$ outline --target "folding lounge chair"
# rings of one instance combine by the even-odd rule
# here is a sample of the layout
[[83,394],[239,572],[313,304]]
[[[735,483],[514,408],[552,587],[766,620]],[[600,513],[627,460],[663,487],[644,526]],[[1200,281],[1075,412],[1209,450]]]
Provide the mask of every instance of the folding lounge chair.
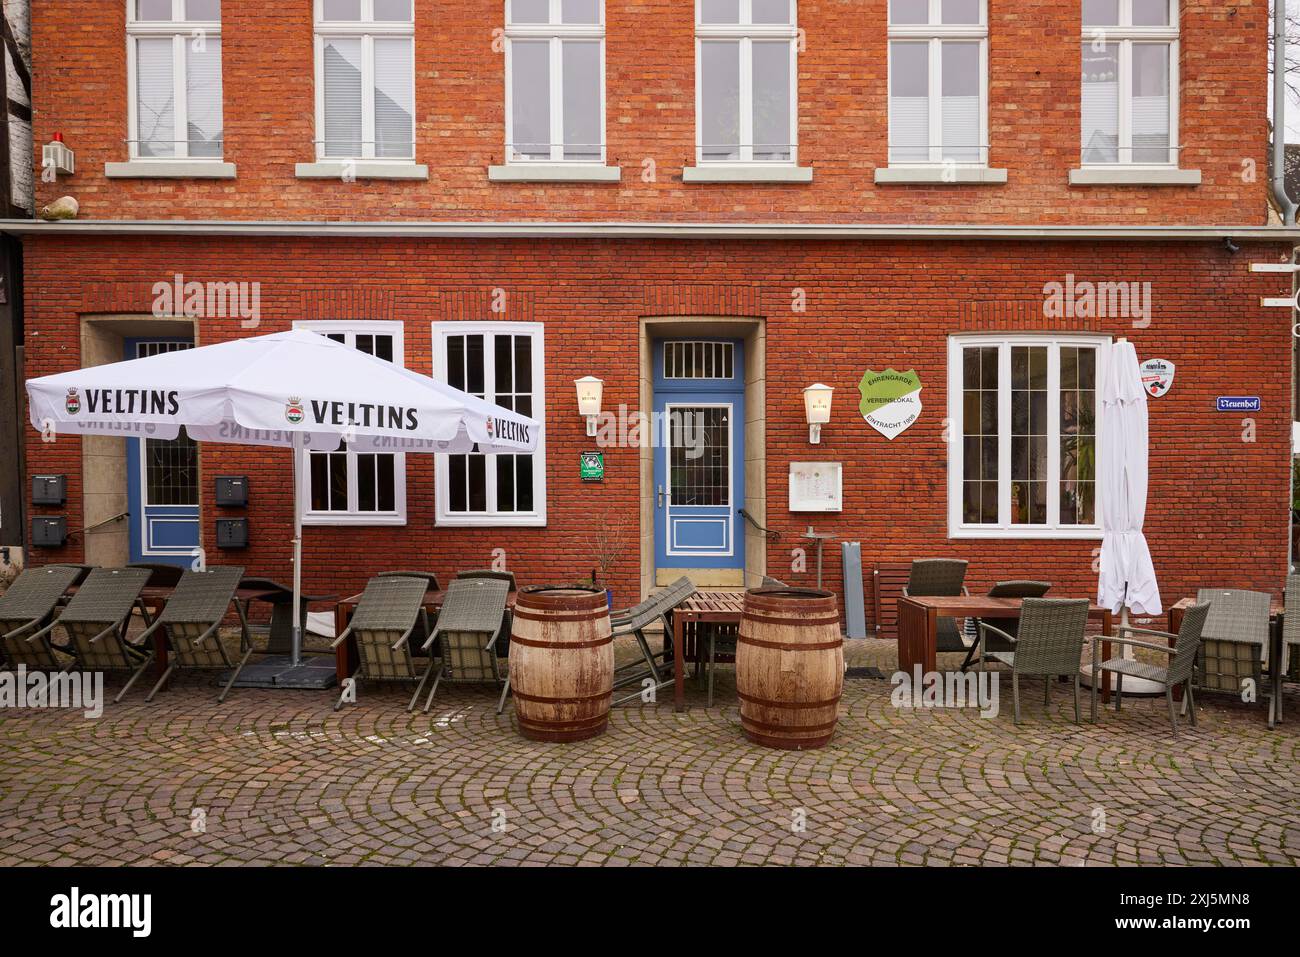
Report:
[[503,709],[510,685],[501,672],[500,661],[496,646],[502,635],[509,592],[509,582],[498,578],[458,578],[450,584],[433,632],[427,644],[432,658],[434,644],[438,646],[441,659],[435,679],[424,708],[428,712],[440,683],[444,681],[458,683],[498,683],[503,685],[497,708],[498,715]]
[[[441,589],[437,576],[433,573],[414,570],[393,570],[378,573],[377,577],[385,578],[390,577],[406,577],[420,579],[426,581],[426,589],[436,591]],[[407,645],[414,655],[424,655],[423,647],[429,637],[427,628],[424,619],[420,619],[414,632],[408,640]],[[429,621],[430,625],[436,616]]]
[[[382,682],[419,682],[406,710],[412,710],[434,667],[432,655],[422,674],[418,673],[413,662],[409,641],[417,626],[429,627],[423,605],[427,586],[425,579],[409,576],[377,576],[369,580],[348,626],[331,644],[335,649],[350,637],[355,638],[360,664],[352,677]],[[333,709],[338,711],[345,702],[346,688]]]
[[[1023,580],[997,582],[987,593],[987,597],[1004,597],[1035,598],[1042,597],[1051,589],[1051,584],[1047,582]],[[985,621],[1000,631],[1009,634],[1014,638],[1018,635],[1019,618],[996,619],[991,617],[985,619],[975,619],[976,641],[971,646],[961,667],[962,672],[967,671],[970,666],[978,660],[976,656],[982,647],[981,636],[978,631],[980,620]],[[1014,651],[1013,646],[990,635],[988,651]]]
[[30,645],[44,639],[43,654],[50,650],[49,635],[60,626],[68,637],[68,653],[74,656],[80,669],[88,671],[122,671],[132,673],[130,678],[114,700],[119,701],[153,660],[154,654],[152,647],[146,653],[127,641],[126,634],[132,612],[149,577],[146,569],[114,568],[97,568],[90,573],[55,621],[27,639]]
[[[672,669],[668,663],[666,650],[656,655],[651,650],[643,630],[656,621],[661,621],[667,635],[673,634],[669,614],[696,591],[695,587],[688,577],[681,577],[666,588],[652,595],[637,605],[611,613],[612,636],[616,638],[628,634],[635,635],[647,669],[619,677],[620,673],[640,666],[641,662],[632,662],[616,668],[614,688],[643,681],[647,677],[653,677],[656,690],[673,683]],[[612,702],[613,707],[640,698],[645,689],[643,689]]]
[[[514,573],[507,571],[498,571],[490,569],[477,569],[457,572],[456,579],[477,579],[498,580],[507,582],[511,592],[518,590]],[[503,619],[501,632],[495,646],[498,658],[507,658],[509,654],[509,646],[512,629],[513,617],[512,610],[507,606]]]
[[[964,560],[952,559],[920,559],[912,562],[908,583],[903,590],[903,597],[946,597],[967,594],[964,581],[968,563]],[[964,638],[956,619],[949,617],[939,617],[937,621],[936,652],[968,652],[971,645]]]
[[56,660],[48,631],[41,642],[33,643],[28,639],[51,623],[58,604],[67,589],[83,575],[77,567],[52,565],[24,570],[0,599],[0,658],[11,668],[21,664],[31,668],[59,671],[65,667]]
[[[234,670],[218,698],[219,703],[223,702],[253,650],[243,609],[235,599],[235,593],[240,584],[244,569],[237,566],[213,566],[204,571],[185,570],[158,619],[135,640],[141,644],[159,629],[163,629],[169,650],[168,666],[145,700],[150,702],[177,669],[213,670]],[[232,662],[219,635],[219,628],[233,602],[242,626],[240,644],[243,654],[237,665]]]

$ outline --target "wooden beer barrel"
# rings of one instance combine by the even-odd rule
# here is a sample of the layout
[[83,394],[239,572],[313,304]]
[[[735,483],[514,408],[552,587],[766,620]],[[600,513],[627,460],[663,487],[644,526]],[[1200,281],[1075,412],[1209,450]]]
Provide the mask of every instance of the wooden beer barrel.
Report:
[[542,586],[520,588],[513,613],[509,676],[520,733],[531,740],[562,742],[579,740],[602,734],[607,724],[613,689],[614,651],[605,590],[576,585]]
[[837,720],[838,705],[843,689],[844,661],[836,598],[832,592],[792,587],[763,587],[746,592],[736,652],[736,681],[743,731],[751,741],[765,746],[796,750],[822,747],[830,740]]

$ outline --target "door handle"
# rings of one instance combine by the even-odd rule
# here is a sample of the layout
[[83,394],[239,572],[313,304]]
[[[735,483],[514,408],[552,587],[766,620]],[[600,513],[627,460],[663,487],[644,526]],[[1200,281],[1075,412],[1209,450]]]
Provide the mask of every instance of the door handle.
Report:
[[662,508],[664,503],[664,489],[663,485],[658,485],[658,499],[657,501],[658,507]]

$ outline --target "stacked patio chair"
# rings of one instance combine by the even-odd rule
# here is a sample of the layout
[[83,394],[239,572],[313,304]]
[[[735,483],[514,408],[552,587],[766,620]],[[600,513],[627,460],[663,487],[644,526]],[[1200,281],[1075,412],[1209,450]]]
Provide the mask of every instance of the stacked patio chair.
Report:
[[[223,702],[253,650],[243,610],[234,598],[243,576],[243,568],[236,566],[213,566],[204,571],[184,570],[161,614],[135,641],[141,644],[161,628],[169,650],[167,668],[144,700],[151,701],[176,670],[234,670],[217,700]],[[232,603],[240,617],[242,656],[236,665],[232,662],[219,635],[219,629]]]
[[[1090,603],[1085,599],[1026,598],[1022,605],[1018,636],[1013,636],[986,621],[979,624],[980,639],[985,649],[981,656],[981,672],[992,662],[1011,666],[1014,723],[1020,724],[1019,681],[1021,676],[1043,677],[1044,681],[1044,706],[1049,705],[1052,683],[1060,675],[1073,675],[1075,722],[1081,722],[1080,703],[1080,665]],[[996,636],[1012,647],[1012,651],[989,651],[989,636]]]
[[[413,661],[410,640],[418,625],[428,628],[424,604],[427,583],[422,577],[398,576],[377,576],[369,580],[348,626],[331,644],[335,649],[350,637],[355,638],[360,664],[352,678],[381,682],[418,682],[407,709],[412,711],[434,667],[433,656],[420,674]],[[337,711],[343,706],[347,692],[346,688],[333,708]]]
[[510,685],[502,673],[497,646],[502,637],[510,588],[507,580],[496,577],[458,578],[450,583],[434,629],[427,643],[432,661],[435,645],[441,660],[423,711],[429,712],[440,682],[503,685],[497,708],[498,715],[503,709]]
[[[480,579],[506,581],[510,592],[518,590],[514,573],[507,571],[497,571],[489,569],[459,571],[456,575],[456,579]],[[509,654],[509,646],[512,629],[513,615],[508,606],[503,616],[501,634],[495,646],[498,658],[507,658]]]
[[[413,570],[393,570],[378,573],[378,577],[405,577],[421,579],[425,581],[427,590],[437,591],[442,589],[435,573]],[[426,618],[421,618],[417,622],[415,631],[407,642],[412,654],[421,656],[425,654],[423,647],[429,636],[426,624]],[[436,618],[436,614],[427,623],[431,625]]]
[[[1051,584],[1046,582],[1023,580],[1011,580],[996,583],[987,593],[987,597],[1042,598],[1051,588]],[[977,660],[976,656],[982,646],[978,630],[978,626],[981,620],[986,621],[1000,631],[1014,636],[1018,635],[1019,618],[989,619],[975,619],[976,639],[968,651],[967,656],[961,667],[961,671],[965,672]],[[1014,647],[991,634],[989,638],[991,651],[1013,651]]]
[[[956,559],[919,559],[912,562],[908,583],[902,591],[903,597],[948,597],[969,594],[963,584],[968,565],[968,561]],[[967,652],[974,645],[963,637],[963,629],[954,617],[939,617],[936,626],[936,652]]]
[[[643,630],[656,622],[661,622],[665,635],[672,635],[670,616],[673,610],[696,592],[695,585],[685,576],[634,606],[610,613],[613,638],[631,634],[635,636],[646,668],[630,674],[624,672],[640,668],[642,661],[635,661],[615,669],[614,688],[643,681],[647,677],[653,677],[655,690],[673,683],[672,667],[669,663],[667,649],[657,654],[652,652]],[[614,701],[611,706],[616,706],[641,697],[644,689]],[[710,705],[712,690],[712,677],[710,673]]]
[[1289,661],[1290,655],[1295,654],[1300,658],[1300,575],[1288,575],[1285,593],[1285,607],[1282,630],[1282,661],[1269,664],[1274,677],[1274,686],[1276,721],[1282,721],[1282,680],[1296,662]]
[[57,671],[64,668],[57,660],[47,631],[40,642],[34,643],[29,639],[50,624],[60,600],[68,589],[83,575],[76,566],[51,565],[39,568],[28,568],[21,573],[0,599],[0,658],[10,669],[20,665]]
[[[1097,691],[1103,672],[1116,674],[1115,709],[1118,713],[1121,708],[1124,676],[1131,676],[1163,684],[1173,733],[1177,736],[1177,722],[1172,690],[1179,685],[1184,686],[1184,705],[1188,710],[1191,726],[1196,726],[1195,703],[1192,678],[1202,636],[1212,605],[1208,603],[1199,603],[1186,608],[1177,637],[1169,633],[1120,625],[1115,637],[1093,636],[1093,649],[1091,708],[1090,720],[1095,724],[1097,715]],[[1105,662],[1099,661],[1101,644],[1106,641],[1115,644],[1144,649],[1172,656],[1166,667],[1117,656]],[[1162,643],[1123,638],[1126,633],[1162,639]]]
[[130,563],[125,567],[146,569],[150,574],[146,587],[174,588],[179,582],[184,570],[182,566],[178,565],[155,563],[145,563]]
[[1205,588],[1197,591],[1197,603],[1210,602],[1210,607],[1201,637],[1201,649],[1198,661],[1197,688],[1209,691],[1222,691],[1240,695],[1244,678],[1254,680],[1256,688],[1261,687],[1262,669],[1269,643],[1271,596],[1267,593],[1234,589]]
[[36,666],[61,670],[53,657],[50,636],[56,628],[62,628],[68,639],[67,652],[75,657],[78,667],[87,671],[118,671],[130,673],[130,678],[114,700],[119,701],[154,659],[153,648],[146,653],[127,641],[127,632],[132,612],[149,577],[148,570],[125,568],[98,568],[91,571],[56,619],[26,640],[31,645],[41,642]]

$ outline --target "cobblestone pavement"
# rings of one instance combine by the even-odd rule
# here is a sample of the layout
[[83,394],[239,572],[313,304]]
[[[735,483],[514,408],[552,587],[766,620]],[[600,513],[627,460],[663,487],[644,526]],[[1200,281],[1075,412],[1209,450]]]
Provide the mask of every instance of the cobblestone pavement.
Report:
[[[334,714],[330,693],[237,690],[219,707],[211,683],[190,676],[146,706],[137,690],[97,720],[53,710],[0,710],[0,864],[732,864],[1300,864],[1300,688],[1287,690],[1290,723],[1269,732],[1262,710],[1205,694],[1198,727],[1171,736],[1163,701],[1131,701],[1119,715],[1108,709],[1097,725],[1074,725],[1068,685],[1056,685],[1046,713],[1037,682],[1023,695],[1023,725],[1014,727],[1009,708],[990,720],[971,710],[901,710],[891,706],[888,680],[847,679],[837,734],[826,749],[808,752],[773,751],[748,744],[740,732],[731,668],[723,667],[712,710],[692,684],[688,712],[673,713],[669,692],[658,704],[619,708],[600,738],[568,745],[532,744],[515,733],[511,709],[497,717],[491,689],[454,688],[426,716],[406,714],[407,691],[363,686],[359,703]],[[848,642],[850,664],[894,668],[893,645],[877,641]]]

